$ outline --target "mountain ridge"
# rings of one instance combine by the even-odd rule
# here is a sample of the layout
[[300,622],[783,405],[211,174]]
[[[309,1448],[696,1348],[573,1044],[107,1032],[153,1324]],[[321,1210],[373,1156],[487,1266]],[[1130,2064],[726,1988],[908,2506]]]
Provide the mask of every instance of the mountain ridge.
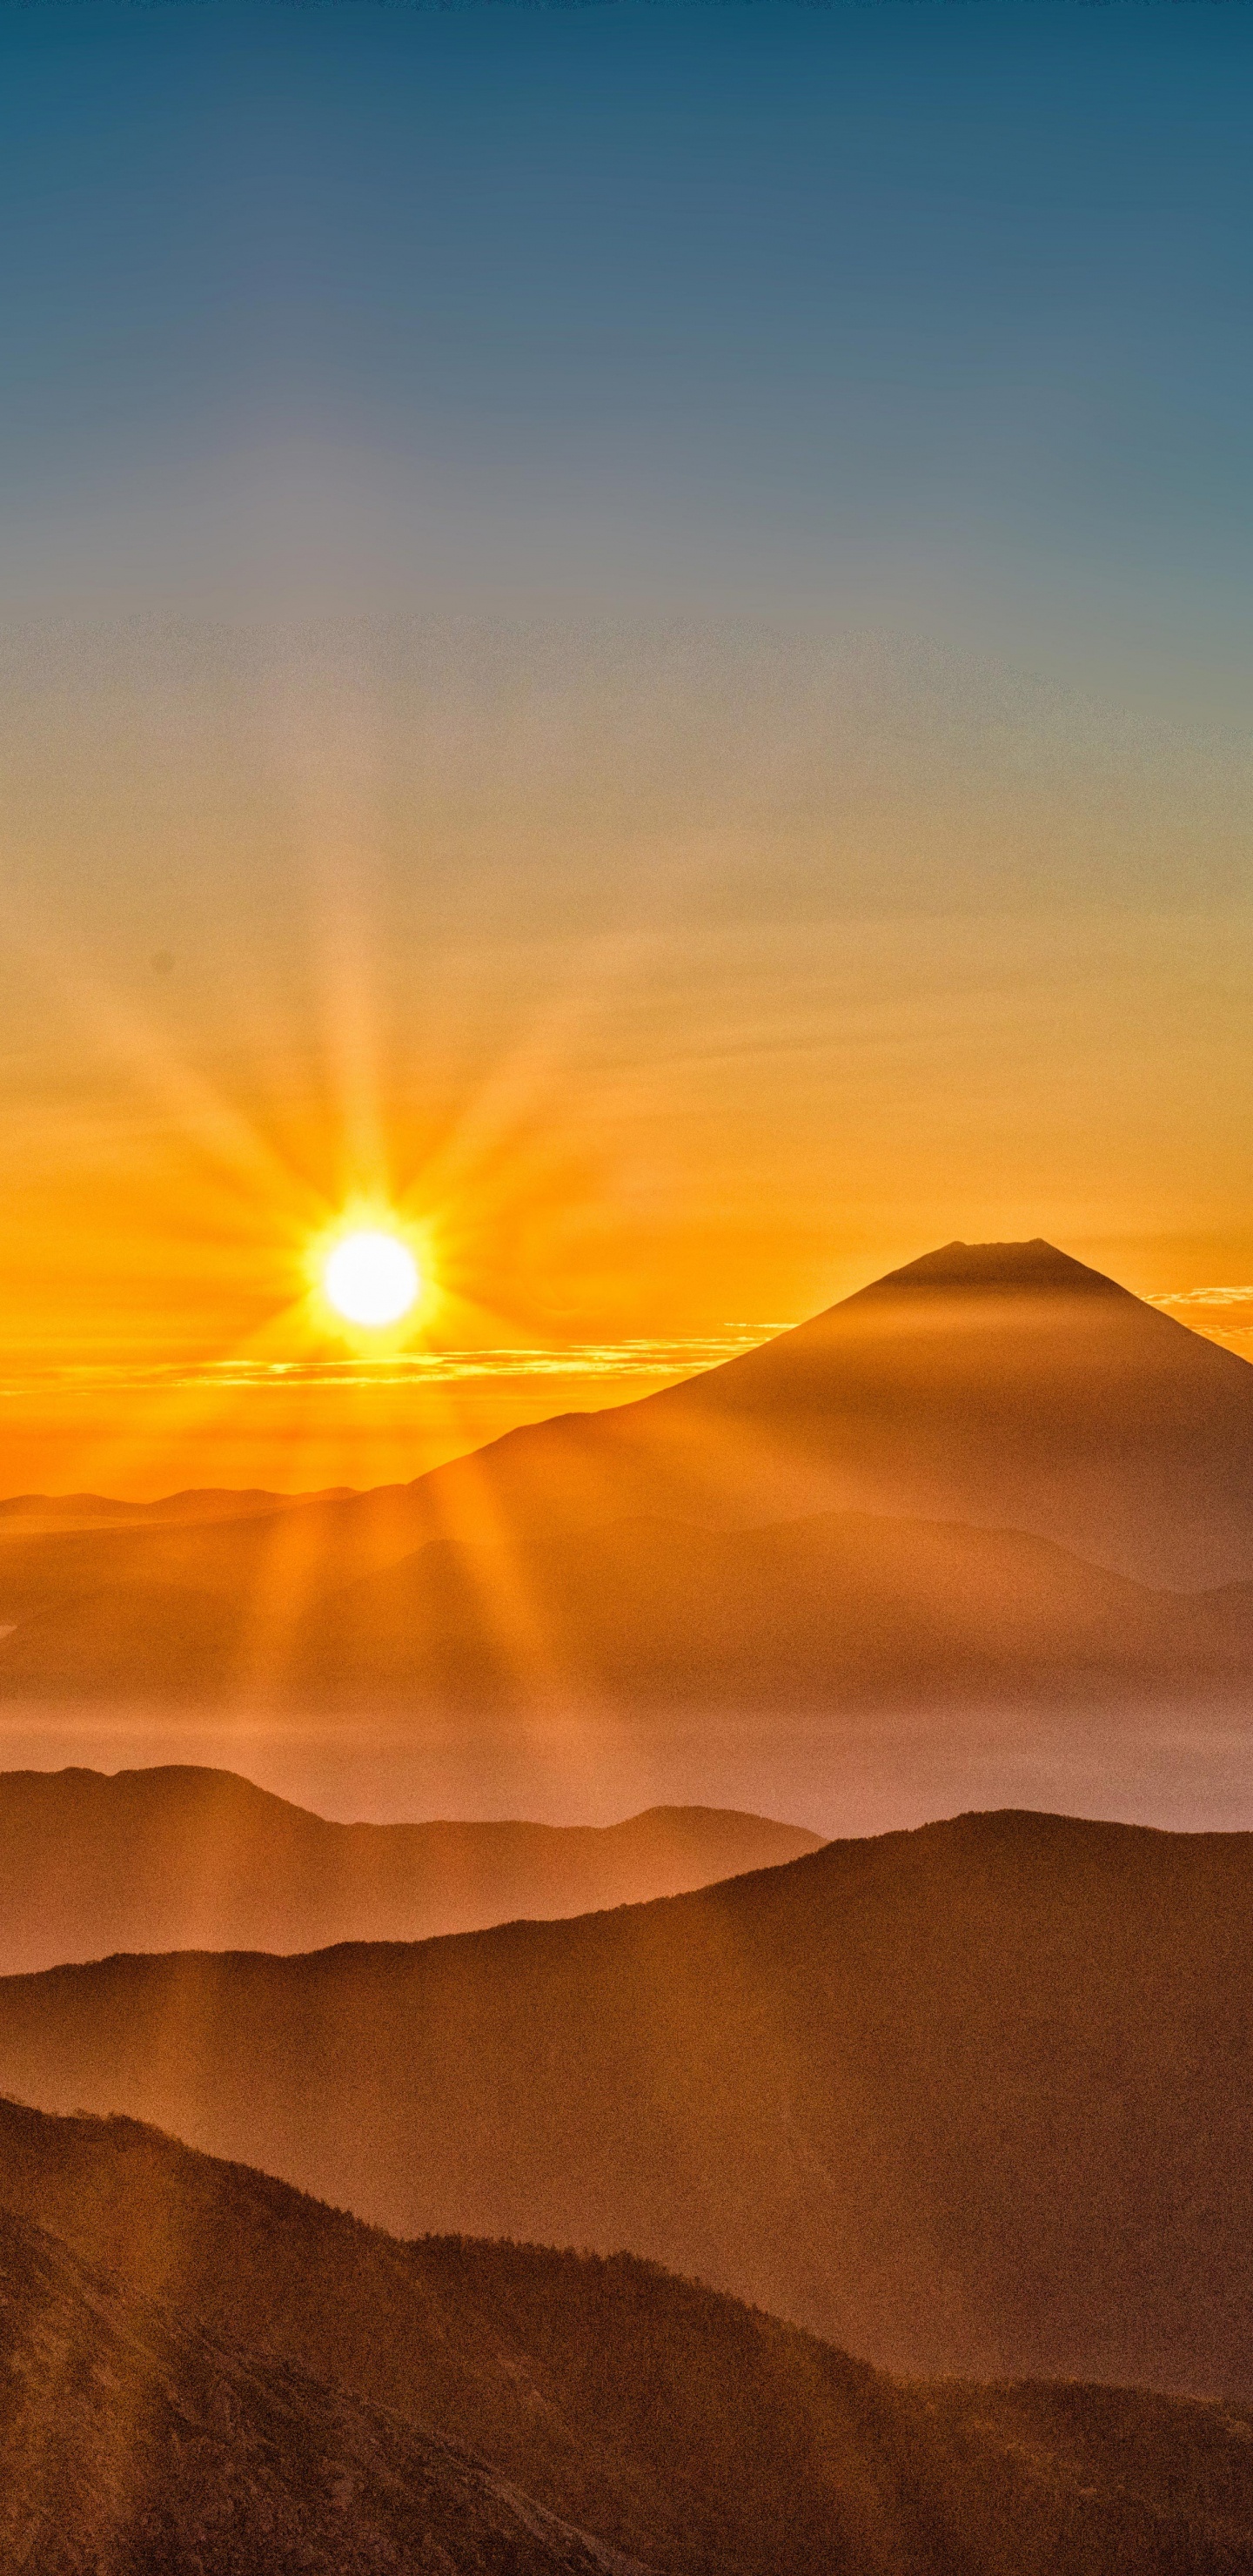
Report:
[[77,1767],[60,1773],[0,1772],[0,1974],[125,1952],[200,1949],[303,1951],[347,1939],[411,1941],[539,1914],[576,1914],[723,1879],[742,1867],[772,1865],[819,1846],[821,1836],[733,1811],[660,1805],[611,1826],[545,1826],[512,1821],[397,1825],[332,1823],[228,1771],[170,1765],[109,1775]]
[[308,2576],[387,2576],[399,2566],[435,2563],[448,2576],[648,2576],[638,2562],[563,2523],[470,2456],[396,2416],[358,2401],[288,2359],[276,2364],[231,2335],[204,2331],[79,2261],[53,2236],[0,2210],[0,2350],[10,2393],[0,2424],[0,2567],[15,2571],[36,2563],[68,2576],[149,2576],[154,2569],[197,2576],[271,2576],[284,2567]]
[[[1029,2576],[1237,2576],[1253,2536],[1253,2417],[1134,2392],[1090,2387],[903,2385],[769,2317],[623,2254],[606,2260],[533,2246],[442,2238],[401,2243],[246,2167],[223,2165],[127,2120],[54,2119],[0,2100],[0,2352],[31,2373],[24,2401],[7,2407],[9,2512],[30,2515],[32,2489],[56,2483],[59,2540],[73,2546],[102,2500],[89,2475],[104,2430],[116,2457],[139,2456],[149,2519],[139,2554],[90,2555],[91,2576],[152,2576],[154,2527],[164,2533],[169,2576],[217,2576],[224,2523],[234,2576],[274,2576],[275,2564],[355,2576],[380,2520],[394,2533],[418,2503],[442,2571],[645,2566],[663,2576]],[[34,2253],[54,2291],[33,2318],[19,2269]],[[36,2438],[34,2461],[14,2461],[13,2417]],[[294,2517],[303,2555],[274,2556]],[[105,2535],[116,2522],[117,2478],[105,2489]],[[57,2390],[49,2389],[49,2325],[56,2336]],[[170,2381],[180,2409],[171,2457]],[[135,2526],[133,2469],[122,2518]],[[290,2476],[293,2431],[304,2465]]]
[[277,1705],[402,1705],[415,1721],[445,1709],[736,1707],[838,1710],[1014,1704],[1060,1707],[1169,1700],[1239,1706],[1253,1679],[1253,1587],[1234,1583],[1203,1594],[1152,1589],[1031,1533],[847,1510],[740,1530],[640,1514],[630,1520],[554,1529],[547,1520],[491,1544],[430,1536],[353,1572],[331,1565],[266,1638],[227,1588],[128,1575],[61,1594],[11,1589],[0,1666],[8,1696],[130,1694],[185,1703],[261,1689]]
[[348,1946],[293,1960],[253,1955],[123,1959],[0,1982],[0,2085],[49,2109],[121,2110],[273,2173],[404,2234],[431,2230],[629,2249],[788,2317],[908,2375],[1062,2375],[1247,2401],[1253,2382],[1253,1982],[1247,1962],[1253,1834],[1177,1834],[1008,1810],[848,1843],[699,1892],[565,1922],[520,1924],[411,1946]]
[[[729,1706],[763,1722],[787,1704],[854,1706],[871,1636],[869,1705],[982,1697],[1241,1697],[1253,1680],[1253,1624],[1234,1588],[1253,1581],[1253,1368],[1038,1239],[1023,1246],[945,1246],[749,1352],[627,1405],[526,1426],[405,1486],[199,1519],[175,1510],[140,1524],[26,1531],[11,1518],[0,1542],[0,1689],[8,1699],[94,1696],[372,1707],[379,1694],[454,1708],[475,1695],[554,1705],[603,1692],[612,1706],[690,1705],[705,1678]],[[1017,1541],[1066,1551],[1072,1593],[1027,1671],[994,1559]],[[912,1547],[914,1589],[927,1592],[925,1557],[939,1530],[968,1533],[947,1602],[933,1590],[931,1643],[917,1636],[894,1561]],[[1100,1654],[1088,1650],[1100,1577],[1154,1594],[1128,1623],[1136,1650],[1124,1656],[1111,1610]],[[878,1571],[833,1543],[820,1563],[812,1532],[842,1518],[882,1537]],[[432,1548],[455,1551],[416,1574],[397,1569]],[[677,1596],[678,1562],[690,1568],[690,1618]],[[675,1534],[659,1547],[646,1536],[661,1522]],[[363,1607],[353,1634],[352,1586]]]

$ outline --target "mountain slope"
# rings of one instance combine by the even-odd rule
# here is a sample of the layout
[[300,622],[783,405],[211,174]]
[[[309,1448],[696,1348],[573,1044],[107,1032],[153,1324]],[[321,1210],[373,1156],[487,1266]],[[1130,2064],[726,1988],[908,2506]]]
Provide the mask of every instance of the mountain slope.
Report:
[[1020,1532],[838,1512],[748,1531],[652,1519],[559,1529],[541,1515],[505,1546],[433,1541],[346,1584],[334,1580],[270,1630],[258,1674],[253,1603],[219,1592],[124,1580],[32,1604],[0,1645],[0,1669],[10,1694],[135,1695],[162,1700],[234,1699],[259,1684],[272,1704],[360,1708],[399,1703],[417,1717],[459,1709],[815,1709],[1139,1702],[1241,1704],[1253,1680],[1253,1585],[1193,1594],[1154,1590]]
[[828,1710],[999,1703],[1152,1700],[1241,1702],[1253,1680],[1253,1596],[1245,1586],[1202,1595],[1162,1593],[1085,1563],[1048,1541],[1007,1532],[843,1512],[742,1532],[647,1520],[558,1533],[539,1525],[504,1551],[436,1543],[318,1603],[292,1638],[288,1681],[303,1696],[361,1691],[417,1708],[570,1705],[587,1707]]
[[125,2110],[274,2172],[405,2233],[428,2228],[633,2250],[790,2315],[890,2368],[994,2375],[1040,2372],[1245,2397],[1253,2393],[1253,1990],[1246,1929],[1253,1906],[1253,1836],[1181,1835],[1009,1813],[828,1847],[809,1858],[683,1897],[566,1923],[522,1925],[413,1947],[342,1948],[291,1961],[255,1956],[122,1959],[0,1983],[0,2085],[48,2108]]
[[0,2365],[7,2391],[0,2413],[0,2571],[37,2569],[44,2576],[253,2576],[388,2576],[399,2567],[433,2566],[453,2576],[631,2576],[635,2564],[562,2525],[483,2467],[399,2419],[365,2407],[290,2365],[267,2362],[234,2340],[206,2334],[79,2263],[56,2240],[0,2211]]
[[0,1974],[130,1950],[263,1948],[291,1952],[348,1940],[413,1940],[524,1917],[568,1916],[705,1885],[740,1871],[781,1863],[820,1846],[820,1837],[799,1829],[721,1810],[661,1807],[609,1828],[557,1827],[510,1822],[356,1825],[328,1822],[224,1771],[171,1767],[106,1776],[92,1771],[0,1773]]
[[[406,1487],[295,1502],[211,1496],[211,1517],[172,1504],[126,1520],[39,1527],[14,1513],[0,1526],[0,1689],[12,1696],[104,1695],[370,1705],[377,1690],[447,1707],[473,1697],[554,1702],[593,1688],[616,1703],[652,1694],[685,1702],[717,1688],[738,1707],[794,1689],[820,1702],[965,1689],[1230,1694],[1253,1677],[1253,1609],[1221,1588],[1253,1581],[1253,1369],[1045,1244],[946,1247],[723,1366],[628,1406],[525,1428]],[[1025,1678],[1013,1603],[1022,1591],[1052,1595],[1051,1620]],[[1024,1537],[1069,1552],[1047,1579],[1021,1552]],[[1150,1588],[1151,1601],[1099,1591],[1094,1569]],[[941,1543],[955,1560],[947,1603],[928,1565]],[[868,1625],[877,1633],[867,1673],[846,1648]],[[906,1615],[916,1589],[930,1600],[931,1631]],[[1217,1595],[1193,1610],[1173,1596],[1181,1589]]]
[[832,1510],[868,1511],[1029,1531],[1149,1584],[1205,1587],[1253,1576],[1253,1368],[1042,1241],[1000,1245],[952,1244],[880,1280],[809,1322],[693,1379],[620,1409],[521,1430],[472,1459],[438,1469],[415,1488],[435,1534],[490,1535],[492,1517],[517,1531],[540,1509],[583,1523],[639,1514],[750,1524]]
[[[168,2514],[214,2532],[257,2500],[291,2513],[284,2473],[297,2427],[312,2471],[296,2490],[316,2542],[326,2525],[328,2468],[338,2472],[347,2541],[427,2494],[426,2550],[400,2563],[462,2567],[468,2541],[488,2567],[503,2523],[516,2573],[622,2551],[669,2576],[1071,2576],[1236,2576],[1253,2541],[1253,2423],[1248,2416],[1121,2391],[1019,2385],[902,2387],[791,2328],[626,2257],[607,2262],[535,2248],[447,2239],[403,2245],[243,2168],[220,2165],[128,2122],[54,2121],[0,2102],[0,2256],[0,2345],[35,2372],[16,2422],[35,2458],[5,2483],[14,2513],[29,2515],[42,2467],[56,2470],[60,2533],[99,2489],[89,2472],[109,2432],[115,2486],[139,2465],[159,2509],[160,2436],[177,2411],[181,2444]],[[326,2562],[282,2553],[271,2542],[265,2576]],[[180,2553],[177,2531],[169,2576],[217,2561]],[[60,2355],[56,2393],[49,2388],[48,2312]],[[258,2464],[257,2424],[272,2437]],[[238,2439],[222,2440],[229,2405]]]

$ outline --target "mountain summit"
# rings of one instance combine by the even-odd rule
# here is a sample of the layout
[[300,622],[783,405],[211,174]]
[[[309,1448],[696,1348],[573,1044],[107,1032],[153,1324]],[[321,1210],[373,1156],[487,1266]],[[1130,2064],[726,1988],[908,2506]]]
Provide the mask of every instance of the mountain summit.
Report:
[[1016,1244],[949,1244],[888,1275],[811,1320],[698,1377],[622,1408],[518,1431],[470,1461],[439,1469],[412,1490],[445,1532],[483,1529],[483,1499],[525,1528],[544,1510],[587,1523],[647,1512],[707,1524],[755,1525],[836,1510],[952,1521],[1035,1534],[1143,1583],[1198,1589],[1253,1576],[1253,1369],[1092,1269],[1039,1239]]
[[848,1305],[908,1286],[928,1289],[1024,1292],[1043,1294],[1090,1294],[1128,1298],[1132,1295],[1106,1276],[1058,1250],[1041,1237],[1029,1241],[968,1244],[958,1239],[892,1272],[844,1302]]
[[13,1693],[211,1698],[257,1687],[311,1703],[499,1706],[512,1701],[763,1708],[984,1701],[1243,1698],[1253,1677],[1253,1598],[1179,1599],[1253,1581],[1253,1368],[1038,1238],[1023,1244],[946,1245],[719,1367],[629,1405],[526,1427],[407,1486],[228,1515],[7,1535],[0,1553],[0,1680]]

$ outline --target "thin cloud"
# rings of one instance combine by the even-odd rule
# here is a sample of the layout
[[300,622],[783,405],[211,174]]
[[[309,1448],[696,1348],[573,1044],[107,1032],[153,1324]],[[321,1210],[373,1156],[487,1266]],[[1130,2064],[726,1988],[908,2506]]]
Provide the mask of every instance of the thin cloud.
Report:
[[25,1385],[106,1386],[111,1389],[185,1387],[259,1389],[303,1388],[310,1385],[379,1386],[545,1377],[585,1380],[685,1376],[716,1365],[760,1343],[782,1327],[768,1324],[732,1325],[713,1335],[665,1340],[644,1338],[567,1345],[558,1349],[514,1347],[409,1352],[375,1362],[358,1358],[234,1359],[143,1368],[129,1366],[68,1368],[31,1373],[20,1381]]

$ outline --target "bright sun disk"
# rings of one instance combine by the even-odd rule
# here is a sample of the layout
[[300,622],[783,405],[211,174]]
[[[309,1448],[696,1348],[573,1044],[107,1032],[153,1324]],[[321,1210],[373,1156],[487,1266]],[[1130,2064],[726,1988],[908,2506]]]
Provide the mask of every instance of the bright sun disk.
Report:
[[327,1257],[321,1280],[328,1302],[343,1319],[362,1327],[382,1327],[396,1323],[410,1310],[420,1291],[421,1281],[416,1262],[406,1245],[392,1234],[368,1228],[342,1237]]

